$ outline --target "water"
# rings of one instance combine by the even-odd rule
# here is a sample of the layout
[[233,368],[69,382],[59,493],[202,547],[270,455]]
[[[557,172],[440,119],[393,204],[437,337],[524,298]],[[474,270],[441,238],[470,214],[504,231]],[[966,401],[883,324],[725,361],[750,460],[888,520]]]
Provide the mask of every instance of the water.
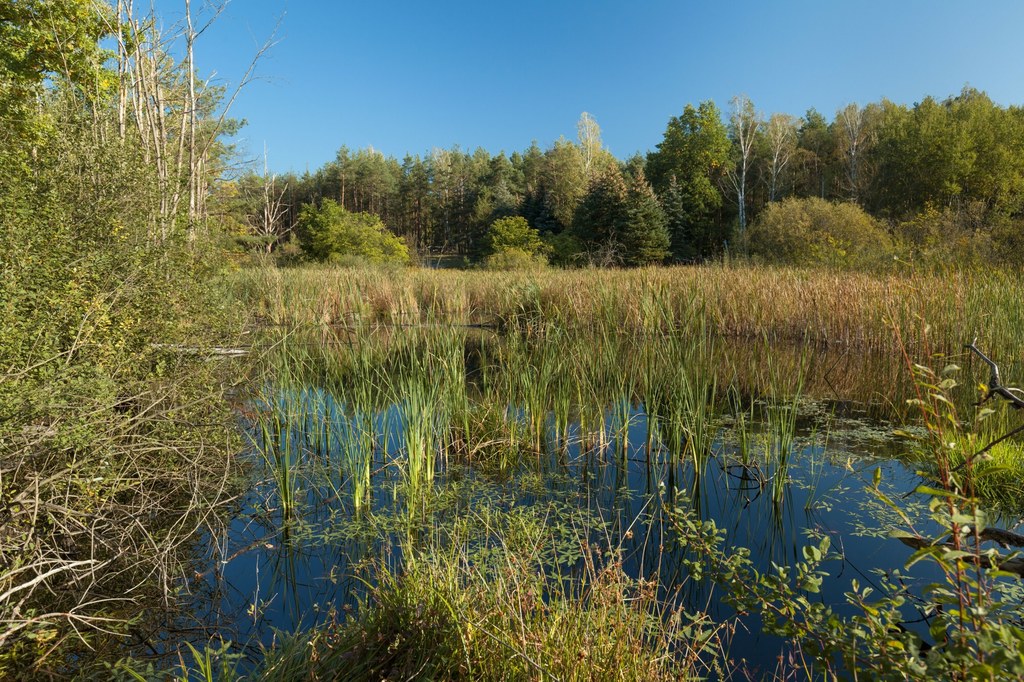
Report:
[[[293,519],[286,523],[268,471],[219,542],[221,556],[207,576],[199,618],[255,655],[257,643],[268,647],[278,632],[294,632],[342,618],[356,610],[374,577],[368,561],[400,567],[403,547],[424,545],[436,527],[478,509],[585,509],[595,521],[590,540],[621,547],[624,571],[633,576],[658,576],[660,595],[722,619],[733,617],[732,609],[706,581],[689,581],[678,540],[665,512],[674,504],[689,504],[697,515],[725,529],[727,548],[748,547],[758,572],[799,562],[804,547],[829,536],[834,557],[823,565],[829,574],[818,597],[841,614],[853,612],[844,598],[852,579],[880,590],[878,572],[903,566],[911,551],[878,531],[883,508],[869,491],[875,470],[881,469],[882,488],[914,513],[912,498],[902,498],[921,481],[900,459],[903,443],[891,436],[892,426],[872,416],[877,410],[851,401],[802,400],[791,445],[781,454],[765,416],[772,407],[756,403],[741,412],[749,419],[744,440],[736,438],[736,415],[716,415],[710,450],[698,454],[673,452],[659,433],[649,434],[648,414],[641,403],[607,409],[603,431],[585,431],[577,420],[569,425],[567,442],[560,439],[550,418],[543,454],[530,457],[509,472],[450,461],[441,468],[428,502],[409,498],[400,465],[403,449],[404,406],[396,403],[372,415],[373,453],[369,504],[357,510],[343,442],[353,423],[350,409],[324,390],[310,387],[277,394],[284,404],[312,406],[288,424],[288,438],[303,445],[307,455],[299,482],[300,501]],[[753,674],[774,668],[786,642],[760,632],[757,617],[745,616],[731,641],[730,654]],[[907,608],[908,627],[926,633],[917,613]],[[920,579],[936,580],[940,576],[919,563]]]

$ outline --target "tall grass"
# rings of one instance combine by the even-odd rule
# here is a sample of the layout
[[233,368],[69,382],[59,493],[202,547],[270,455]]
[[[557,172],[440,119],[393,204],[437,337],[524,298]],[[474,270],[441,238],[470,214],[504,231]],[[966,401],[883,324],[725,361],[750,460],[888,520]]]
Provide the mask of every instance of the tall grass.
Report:
[[1024,323],[1024,275],[998,271],[964,271],[878,275],[783,268],[714,265],[617,271],[599,270],[508,273],[419,270],[390,271],[314,268],[280,271],[253,270],[239,275],[238,292],[271,324],[306,325],[350,325],[362,322],[437,322],[492,325],[525,329],[540,319],[563,328],[599,327],[611,323],[614,329],[641,333],[666,324],[679,329],[697,306],[713,333],[734,337],[784,339],[822,345],[891,350],[897,347],[892,331],[893,324],[901,330],[904,342],[913,348],[921,344],[927,319],[932,346],[937,350],[959,348],[963,340],[981,336],[994,354],[1014,351]]
[[322,679],[632,680],[643,681],[694,679],[724,671],[732,621],[715,622],[706,612],[687,610],[658,595],[658,562],[653,562],[652,573],[633,578],[623,570],[620,548],[607,536],[604,546],[590,544],[596,530],[587,512],[543,509],[511,511],[483,507],[436,531],[425,545],[403,547],[406,564],[401,572],[383,562],[377,564],[376,584],[358,619],[290,638],[269,654],[259,677],[267,680]]

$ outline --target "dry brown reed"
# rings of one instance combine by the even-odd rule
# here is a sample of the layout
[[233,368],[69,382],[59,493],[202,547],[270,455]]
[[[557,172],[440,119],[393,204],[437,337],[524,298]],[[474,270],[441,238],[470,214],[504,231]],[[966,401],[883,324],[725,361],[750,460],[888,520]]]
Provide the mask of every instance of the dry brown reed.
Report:
[[915,348],[928,324],[931,347],[951,351],[977,336],[994,352],[1016,358],[1024,335],[1024,277],[1019,273],[977,272],[874,274],[750,266],[707,265],[621,270],[585,270],[512,273],[420,269],[390,270],[323,268],[248,271],[240,280],[241,289],[268,324],[289,326],[393,323],[416,324],[422,322],[504,326],[537,320],[572,327],[611,326],[626,332],[647,332],[667,326],[682,332],[697,315],[718,335],[890,351],[895,347],[893,328],[898,327],[905,342]]

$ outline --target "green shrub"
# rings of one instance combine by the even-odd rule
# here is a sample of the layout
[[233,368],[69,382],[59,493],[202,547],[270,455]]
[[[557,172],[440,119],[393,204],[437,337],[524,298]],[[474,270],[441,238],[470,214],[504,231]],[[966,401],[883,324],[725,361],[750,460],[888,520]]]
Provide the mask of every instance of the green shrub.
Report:
[[542,254],[532,254],[517,248],[510,248],[491,254],[484,259],[484,267],[489,270],[535,270],[544,269],[548,264],[547,258]]
[[325,198],[318,207],[310,204],[303,206],[299,216],[297,227],[304,250],[316,260],[340,263],[346,262],[393,263],[408,263],[410,259],[408,249],[402,240],[388,231],[378,216],[368,213],[350,213],[333,200]]
[[520,216],[511,216],[495,220],[488,229],[484,239],[484,252],[483,267],[493,270],[532,270],[546,267],[548,262],[546,257],[549,247],[542,239],[538,231],[530,226],[526,219]]
[[879,264],[893,256],[893,243],[884,227],[855,204],[830,202],[817,198],[796,199],[792,198],[768,206],[749,230],[748,244],[751,255],[772,263],[799,265],[828,265],[836,267],[867,267]]
[[41,99],[33,136],[0,145],[0,409],[0,497],[6,518],[0,525],[0,593],[12,598],[0,600],[0,679],[62,679],[72,666],[83,672],[126,640],[128,631],[145,632],[161,617],[150,605],[170,603],[175,583],[166,576],[182,575],[199,525],[208,522],[224,486],[234,423],[222,401],[223,365],[207,361],[206,349],[230,338],[232,308],[218,292],[218,273],[226,267],[215,236],[187,230],[185,217],[162,221],[158,176],[128,132],[122,143],[110,110],[83,110],[78,99],[53,93]]
[[567,231],[553,235],[545,235],[544,240],[550,255],[551,263],[558,266],[577,266],[582,265],[588,260],[586,246],[582,240]]
[[525,218],[518,216],[512,216],[495,220],[488,229],[485,239],[487,254],[493,254],[508,250],[518,250],[530,255],[540,253],[545,250],[545,245],[537,230],[531,227]]
[[979,202],[970,202],[957,209],[946,207],[941,210],[933,206],[927,206],[915,216],[896,225],[895,233],[908,260],[930,266],[946,266],[977,267],[992,263],[1014,265],[1024,264],[1024,242],[1019,221],[989,210]]

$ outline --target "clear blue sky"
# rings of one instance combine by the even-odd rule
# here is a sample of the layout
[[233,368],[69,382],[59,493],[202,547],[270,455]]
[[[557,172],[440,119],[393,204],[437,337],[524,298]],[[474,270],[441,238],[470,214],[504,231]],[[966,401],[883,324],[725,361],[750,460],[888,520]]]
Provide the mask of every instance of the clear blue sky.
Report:
[[[370,145],[388,155],[423,154],[435,147],[485,148],[491,152],[523,150],[535,139],[543,148],[563,135],[574,140],[579,113],[588,111],[599,123],[606,146],[620,158],[655,148],[669,119],[687,104],[712,99],[724,110],[733,94],[747,93],[760,111],[800,115],[813,106],[830,118],[841,105],[889,99],[909,105],[929,94],[943,99],[970,83],[1003,105],[1024,104],[1024,2],[1017,0],[954,1],[950,0],[773,0],[721,2],[686,0],[561,1],[557,0],[453,1],[235,0],[197,45],[196,56],[202,70],[228,84],[237,83],[253,53],[281,18],[277,43],[257,67],[258,78],[241,93],[231,113],[249,121],[239,138],[249,157],[260,156],[266,143],[272,170],[314,170],[332,158],[342,144],[354,149]],[[181,18],[183,0],[158,0],[157,5],[168,25]]]

